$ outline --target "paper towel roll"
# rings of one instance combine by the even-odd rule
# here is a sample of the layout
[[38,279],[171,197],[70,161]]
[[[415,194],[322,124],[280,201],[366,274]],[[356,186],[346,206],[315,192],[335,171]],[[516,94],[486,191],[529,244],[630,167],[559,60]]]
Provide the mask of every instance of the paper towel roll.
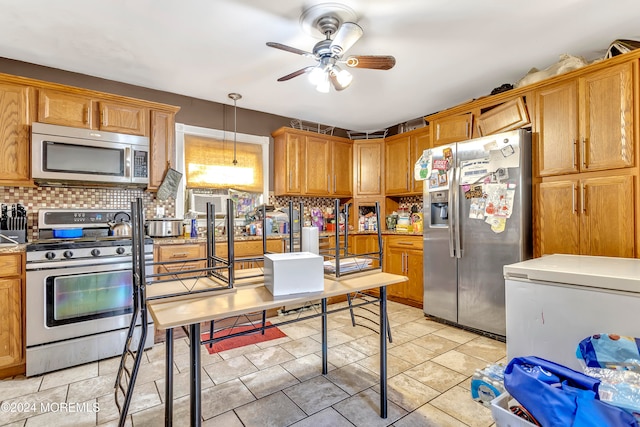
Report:
[[301,252],[309,252],[314,254],[319,255],[319,237],[318,228],[314,227],[302,227],[302,241]]

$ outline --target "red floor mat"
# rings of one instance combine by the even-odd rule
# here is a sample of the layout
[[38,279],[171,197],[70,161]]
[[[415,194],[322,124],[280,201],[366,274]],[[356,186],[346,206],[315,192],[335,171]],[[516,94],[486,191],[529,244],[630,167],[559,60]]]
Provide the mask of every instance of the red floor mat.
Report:
[[[286,334],[276,327],[266,329],[264,335],[258,332],[227,339],[217,342],[211,346],[207,344],[205,346],[209,353],[212,354],[219,352],[252,344],[268,341],[286,336]],[[235,327],[231,330],[227,329],[213,333],[215,338],[240,332],[252,329],[255,326],[247,325]],[[201,336],[203,340],[208,340],[210,337],[208,332],[204,332]],[[266,325],[271,325],[271,322],[266,322]]]

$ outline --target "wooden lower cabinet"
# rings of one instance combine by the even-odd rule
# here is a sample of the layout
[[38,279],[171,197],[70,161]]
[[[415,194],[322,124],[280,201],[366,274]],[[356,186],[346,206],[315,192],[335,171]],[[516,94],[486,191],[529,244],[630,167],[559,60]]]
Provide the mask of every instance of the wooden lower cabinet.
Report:
[[423,241],[422,236],[407,236],[391,235],[386,237],[385,241],[384,260],[384,266],[383,270],[386,272],[407,276],[410,280],[404,283],[391,286],[388,289],[388,298],[417,307],[423,307]]
[[[250,259],[260,257],[264,254],[263,244],[262,240],[251,240],[247,241],[234,241],[234,269],[260,268],[264,265],[261,260]],[[267,239],[266,244],[266,253],[281,253],[284,251],[283,240],[279,239]],[[218,242],[216,245],[216,255],[226,259],[227,253],[227,242]]]
[[[155,264],[155,273],[178,272],[176,271],[197,269],[206,267],[206,260],[198,260],[206,257],[206,242],[192,242],[186,241],[182,244],[157,244],[154,248],[154,263],[169,261],[176,262],[169,264]],[[242,260],[242,258],[258,257],[263,255],[263,245],[262,240],[249,240],[247,241],[235,241],[234,248],[235,269],[262,267],[263,262],[254,260]],[[283,241],[280,239],[268,239],[266,245],[268,253],[279,253],[283,252]],[[227,242],[216,242],[216,255],[223,258],[227,256]]]
[[[154,250],[154,273],[158,274],[165,273],[170,273],[206,268],[206,261],[197,261],[205,257],[206,253],[206,248],[205,243],[185,243],[183,244],[165,244],[155,245]],[[176,273],[177,278],[182,276]],[[171,262],[167,264],[161,264],[164,262]]]
[[3,307],[0,311],[0,379],[24,373],[25,369],[25,360],[24,321],[23,317],[24,309],[23,303],[24,289],[24,253],[17,253],[0,255],[0,307]]
[[635,202],[634,191],[636,177],[631,175],[588,177],[541,182],[538,186],[538,250],[537,256],[556,253],[620,257],[635,257]]

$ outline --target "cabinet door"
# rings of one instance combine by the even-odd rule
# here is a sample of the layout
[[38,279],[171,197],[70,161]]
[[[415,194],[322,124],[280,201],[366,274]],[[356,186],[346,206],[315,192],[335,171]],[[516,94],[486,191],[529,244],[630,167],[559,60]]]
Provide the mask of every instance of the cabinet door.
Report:
[[3,154],[0,158],[0,180],[3,184],[18,183],[30,181],[30,134],[29,127],[31,119],[30,106],[33,92],[31,88],[23,86],[3,83],[0,87],[0,150]]
[[[405,250],[402,248],[392,246],[388,246],[385,255],[384,265],[385,265],[384,271],[389,273],[401,275],[406,275],[405,268]],[[405,297],[406,282],[388,286],[388,296],[393,296],[403,298]]]
[[422,251],[416,251],[412,250],[406,252],[405,260],[407,275],[409,277],[409,281],[406,285],[406,293],[405,297],[421,305],[423,301],[424,290],[423,287],[423,255]]
[[381,171],[383,170],[384,150],[384,140],[381,139],[376,141],[357,141],[353,143],[354,157],[354,173],[355,177],[354,186],[354,197],[363,196],[374,196],[383,194]]
[[466,140],[471,138],[472,130],[473,115],[471,113],[467,114],[451,116],[442,118],[437,120],[432,124],[433,128],[433,146],[437,146]]
[[[207,262],[198,260],[205,257],[206,250],[204,244],[187,244],[161,245],[154,247],[154,262],[172,262],[168,264],[157,264],[153,267],[156,274],[165,273],[176,273],[182,271],[188,272],[189,270],[205,268]],[[194,274],[186,273],[183,275],[192,276]],[[180,274],[176,274],[175,277],[180,277]],[[202,275],[206,274],[203,271]],[[166,279],[166,277],[159,279]]]
[[0,307],[4,307],[0,312],[0,368],[8,367],[22,362],[22,350],[23,346],[22,335],[22,296],[21,287],[22,283],[19,278],[2,278],[0,281]]
[[350,141],[340,142],[342,141],[331,141],[331,151],[333,175],[331,184],[332,194],[336,196],[352,196],[352,187],[353,176],[352,145]]
[[300,195],[302,190],[301,180],[302,168],[302,159],[305,141],[305,136],[294,133],[283,132],[274,137],[274,189],[276,195]]
[[38,99],[38,122],[89,129],[93,129],[93,102],[91,98],[85,96],[51,90],[40,89]]
[[634,95],[634,72],[637,67],[637,60],[611,67],[585,76],[580,79],[581,103],[580,109],[582,145],[582,169],[590,171],[634,166],[634,149],[635,141],[633,117]]
[[635,257],[634,242],[635,231],[634,226],[634,176],[612,176],[607,177],[586,179],[582,181],[581,220],[582,225],[580,237],[581,245],[581,253],[585,255],[623,257]]
[[387,195],[402,194],[406,194],[409,189],[409,167],[408,163],[409,155],[409,136],[406,137],[385,141],[385,189]]
[[305,147],[305,169],[303,173],[306,173],[304,191],[305,195],[327,196],[331,194],[333,182],[331,170],[331,150],[330,141],[319,137],[307,136]]
[[149,164],[149,183],[147,188],[150,190],[157,190],[161,183],[168,168],[174,166],[175,160],[174,131],[174,114],[155,110],[151,112],[151,123]]
[[[352,241],[350,244],[350,252],[357,255],[366,254],[370,254],[379,252],[378,242],[378,238],[377,234],[364,234],[360,235],[354,235],[349,237],[352,237]],[[372,267],[379,267],[379,262],[376,260],[372,260]],[[372,257],[377,258],[377,255],[371,255]]]
[[578,172],[578,159],[579,155],[578,142],[578,109],[577,86],[575,80],[535,91],[535,103],[536,107],[535,124],[537,138],[538,176],[545,176],[572,173]]
[[411,184],[411,193],[414,194],[422,195],[423,191],[423,181],[419,180],[415,180],[414,171],[414,165],[422,155],[423,151],[431,147],[431,136],[428,128],[424,128],[424,132],[411,136],[410,145],[409,171]]
[[146,136],[148,134],[147,121],[148,110],[145,108],[121,104],[104,102],[101,101],[99,105],[100,109],[100,130]]
[[538,190],[539,198],[538,202],[539,210],[537,215],[540,249],[540,255],[557,253],[566,254],[580,254],[580,245],[579,238],[580,224],[578,202],[578,183],[574,180],[545,183],[540,184]]
[[478,135],[483,136],[518,129],[529,124],[529,116],[522,97],[518,97],[493,108],[480,115],[477,120]]

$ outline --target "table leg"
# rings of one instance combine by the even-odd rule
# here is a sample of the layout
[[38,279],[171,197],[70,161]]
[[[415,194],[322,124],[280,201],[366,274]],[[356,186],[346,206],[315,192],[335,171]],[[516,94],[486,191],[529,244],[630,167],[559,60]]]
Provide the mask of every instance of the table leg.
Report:
[[328,331],[327,322],[327,299],[322,297],[321,301],[322,315],[321,317],[322,321],[322,329],[321,333],[322,337],[322,374],[325,375],[328,373],[328,352],[327,329]]
[[386,289],[385,285],[379,288],[380,300],[379,326],[380,330],[380,414],[381,418],[387,418],[387,339],[387,312]]
[[169,327],[166,331],[165,352],[166,357],[165,364],[166,362],[165,383],[165,427],[171,427],[173,418],[173,344],[173,329]]
[[194,323],[189,326],[190,352],[190,413],[191,419],[189,424],[193,427],[201,427],[201,375],[200,346],[200,323]]

